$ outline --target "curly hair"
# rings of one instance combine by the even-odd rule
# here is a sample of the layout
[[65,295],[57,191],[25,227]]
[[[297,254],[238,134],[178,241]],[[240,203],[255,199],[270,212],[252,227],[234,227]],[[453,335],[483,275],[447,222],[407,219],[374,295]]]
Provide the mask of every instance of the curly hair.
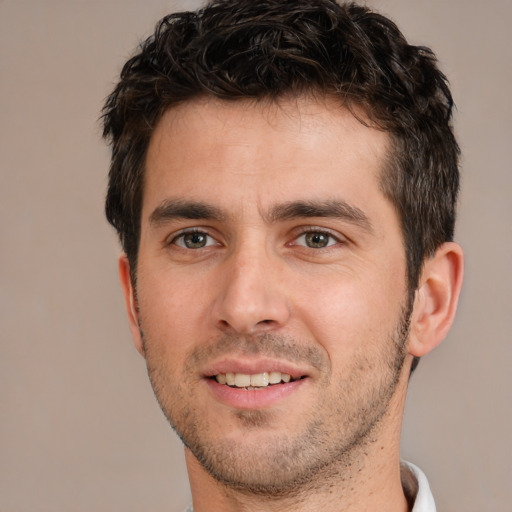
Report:
[[198,11],[177,13],[166,16],[158,23],[154,34],[141,44],[137,52],[124,66],[118,83],[106,102],[103,112],[104,136],[113,147],[106,204],[106,216],[117,231],[134,274],[136,269],[140,230],[145,158],[151,136],[163,113],[179,103],[207,95],[231,101],[239,99],[274,100],[286,95],[324,94],[338,99],[341,106],[362,108],[369,122],[390,134],[391,148],[380,182],[381,189],[394,205],[400,217],[404,237],[410,298],[416,288],[424,259],[432,255],[441,244],[453,238],[456,202],[459,185],[459,149],[451,126],[453,102],[446,78],[438,69],[435,56],[429,48],[409,45],[395,24],[387,18],[355,3],[339,4],[332,0],[215,0]]

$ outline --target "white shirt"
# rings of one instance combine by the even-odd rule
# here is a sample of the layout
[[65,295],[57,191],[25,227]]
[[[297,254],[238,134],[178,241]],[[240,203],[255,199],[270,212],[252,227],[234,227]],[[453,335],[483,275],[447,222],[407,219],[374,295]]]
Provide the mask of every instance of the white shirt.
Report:
[[413,508],[411,512],[436,512],[436,507],[432,493],[427,479],[424,473],[416,466],[406,461],[402,461],[402,466],[404,466],[410,471],[417,481],[418,488]]
[[[417,491],[413,507],[411,512],[436,512],[436,508],[432,493],[427,479],[423,472],[416,466],[406,461],[402,461],[402,470],[409,470],[409,471],[417,482]],[[193,508],[190,504],[184,512],[193,512]]]

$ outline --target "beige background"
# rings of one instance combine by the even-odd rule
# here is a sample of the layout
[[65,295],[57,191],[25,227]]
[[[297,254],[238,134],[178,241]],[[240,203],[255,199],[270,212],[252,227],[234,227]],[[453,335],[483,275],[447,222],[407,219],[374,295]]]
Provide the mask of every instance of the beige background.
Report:
[[[103,100],[132,49],[162,15],[172,8],[193,8],[198,2],[151,0],[0,0],[0,51],[1,55],[0,316],[1,347],[0,366],[0,512],[179,511],[190,499],[180,445],[155,404],[142,361],[131,345],[116,275],[117,242],[102,213],[109,155],[101,140],[97,119]],[[423,361],[412,381],[403,436],[403,456],[421,466],[428,474],[441,512],[511,512],[511,488],[511,335],[512,176],[509,156],[512,143],[512,112],[510,96],[512,61],[510,26],[512,3],[507,0],[376,0],[370,3],[393,17],[413,43],[428,43],[439,54],[442,66],[450,78],[458,106],[457,129],[463,151],[463,187],[457,236],[467,253],[467,276],[457,323],[445,343]]]

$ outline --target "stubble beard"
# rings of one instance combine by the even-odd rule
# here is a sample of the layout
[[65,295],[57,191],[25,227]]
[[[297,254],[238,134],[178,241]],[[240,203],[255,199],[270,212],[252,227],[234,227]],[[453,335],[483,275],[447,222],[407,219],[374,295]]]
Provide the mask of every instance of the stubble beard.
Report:
[[[194,404],[193,387],[186,377],[180,382],[171,380],[158,353],[152,358],[151,343],[145,343],[148,372],[157,400],[172,427],[196,459],[215,480],[228,488],[242,493],[270,498],[293,498],[334,481],[345,480],[358,469],[368,445],[376,441],[379,424],[387,411],[398,384],[405,358],[411,311],[411,305],[403,306],[395,330],[384,340],[380,340],[383,347],[378,357],[360,353],[335,389],[319,397],[318,406],[306,416],[302,426],[291,425],[288,433],[272,434],[271,426],[287,420],[270,411],[237,411],[233,413],[240,428],[245,429],[247,442],[234,442],[229,436],[212,438],[203,414]],[[197,363],[215,355],[234,353],[252,353],[305,361],[324,370],[319,387],[325,390],[332,377],[328,361],[324,353],[314,346],[305,347],[292,340],[277,335],[263,335],[256,339],[243,337],[223,337],[214,344],[191,353],[187,360],[186,367],[194,368]],[[259,442],[251,442],[250,438],[254,433]]]

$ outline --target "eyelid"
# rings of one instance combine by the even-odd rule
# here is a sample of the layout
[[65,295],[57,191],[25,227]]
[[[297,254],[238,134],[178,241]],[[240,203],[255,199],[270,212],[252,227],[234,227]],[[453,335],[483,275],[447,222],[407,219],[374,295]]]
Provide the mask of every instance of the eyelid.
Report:
[[204,247],[209,247],[213,245],[220,245],[217,239],[211,234],[207,228],[193,226],[195,227],[185,228],[173,233],[165,238],[164,243],[165,246],[175,245],[183,249],[192,250],[188,248],[180,245],[176,243],[177,240],[182,239],[186,235],[198,233],[203,234],[214,241],[214,244],[208,244]]
[[[295,230],[292,240],[287,245],[291,246],[300,244],[295,243],[300,237],[312,233],[320,233],[328,236],[336,242],[336,244],[330,244],[322,249],[328,249],[334,245],[350,242],[348,238],[340,233],[324,227],[317,226],[311,225],[313,226],[303,226]],[[177,244],[176,241],[183,238],[185,235],[197,233],[203,234],[215,242],[204,246],[207,247],[214,245],[222,245],[216,236],[212,235],[208,227],[194,226],[192,227],[184,228],[169,235],[165,238],[163,244],[164,246],[175,245],[184,249],[191,250],[187,248]],[[299,245],[308,248],[306,245]],[[317,251],[321,249],[314,249]]]
[[[336,241],[336,244],[330,244],[323,248],[313,249],[317,251],[324,249],[327,249],[335,245],[348,243],[349,239],[345,236],[338,232],[335,232],[327,228],[318,226],[304,226],[299,228],[294,236],[292,242],[288,245],[300,245],[295,243],[300,237],[312,233],[318,233],[326,235],[330,237]],[[300,246],[308,248],[307,246],[301,244]]]

